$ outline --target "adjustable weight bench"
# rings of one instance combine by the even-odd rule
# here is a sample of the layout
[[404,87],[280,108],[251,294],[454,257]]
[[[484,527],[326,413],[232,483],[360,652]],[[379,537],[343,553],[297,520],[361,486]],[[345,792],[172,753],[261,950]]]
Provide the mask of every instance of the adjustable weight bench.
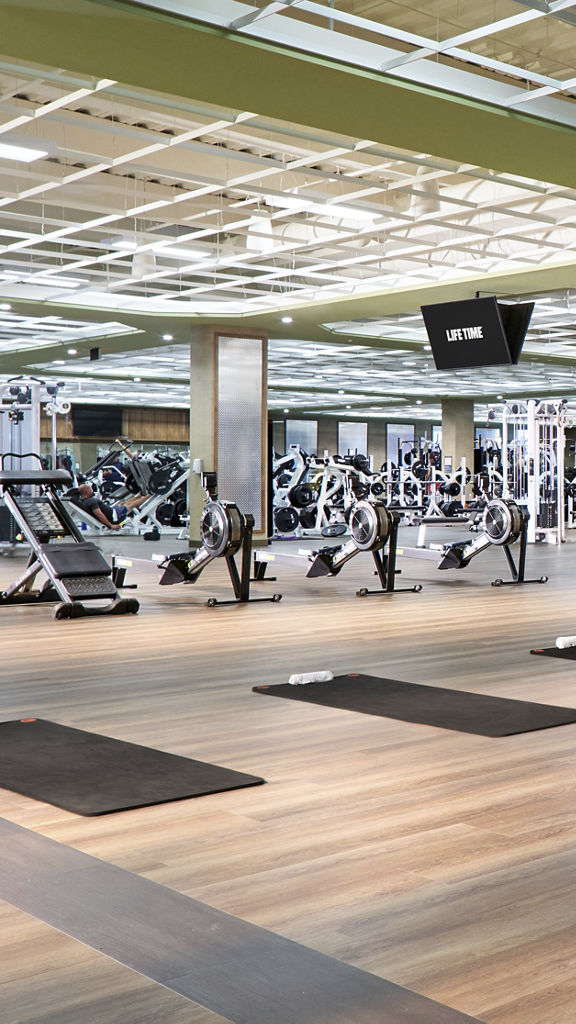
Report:
[[[57,602],[53,614],[56,619],[73,618],[90,615],[136,613],[140,607],[138,601],[132,598],[122,598],[112,580],[112,569],[96,545],[86,542],[57,493],[57,489],[71,484],[70,474],[63,470],[8,470],[0,469],[0,494],[31,550],[26,569],[19,578],[0,594],[0,604]],[[35,578],[43,570],[47,578],[40,590],[31,589]],[[87,607],[83,602],[97,600],[107,602]]]

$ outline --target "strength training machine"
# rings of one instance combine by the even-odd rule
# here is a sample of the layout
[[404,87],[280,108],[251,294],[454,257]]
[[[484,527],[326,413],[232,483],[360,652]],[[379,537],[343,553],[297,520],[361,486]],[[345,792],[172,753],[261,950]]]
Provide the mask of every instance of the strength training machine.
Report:
[[[71,479],[68,471],[36,469],[4,470],[4,458],[15,458],[14,452],[0,458],[0,493],[3,501],[30,547],[30,554],[25,572],[0,594],[0,604],[38,603],[59,601],[52,612],[55,619],[66,619],[92,615],[138,613],[140,603],[133,598],[122,598],[112,578],[112,569],[97,546],[85,541],[58,495],[57,489],[69,485]],[[32,584],[42,569],[48,578],[40,589],[32,590]],[[106,599],[105,604],[87,606],[82,602]],[[20,457],[41,461],[38,455],[26,453]]]

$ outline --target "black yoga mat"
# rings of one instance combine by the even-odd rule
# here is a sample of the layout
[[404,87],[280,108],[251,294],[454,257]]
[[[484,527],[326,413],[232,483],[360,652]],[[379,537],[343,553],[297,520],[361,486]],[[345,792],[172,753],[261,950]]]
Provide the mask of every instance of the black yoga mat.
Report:
[[570,647],[562,649],[551,647],[553,648],[538,649],[534,649],[529,652],[532,654],[558,658],[569,660],[576,660],[576,647]]
[[79,730],[39,719],[0,722],[0,787],[87,816],[98,815],[260,784],[265,781],[261,778],[142,746]]
[[576,722],[576,709],[532,703],[357,674],[349,674],[330,681],[296,685],[285,684],[253,687],[254,692],[389,718],[463,732],[494,737],[543,729]]

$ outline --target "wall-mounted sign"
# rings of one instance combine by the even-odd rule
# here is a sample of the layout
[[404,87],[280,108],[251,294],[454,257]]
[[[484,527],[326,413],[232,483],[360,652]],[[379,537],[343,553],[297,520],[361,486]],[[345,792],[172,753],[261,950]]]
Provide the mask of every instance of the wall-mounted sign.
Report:
[[519,359],[524,339],[535,303],[509,304],[498,302],[494,296],[425,306],[421,308],[435,363],[437,369],[444,370],[497,365],[516,364]]

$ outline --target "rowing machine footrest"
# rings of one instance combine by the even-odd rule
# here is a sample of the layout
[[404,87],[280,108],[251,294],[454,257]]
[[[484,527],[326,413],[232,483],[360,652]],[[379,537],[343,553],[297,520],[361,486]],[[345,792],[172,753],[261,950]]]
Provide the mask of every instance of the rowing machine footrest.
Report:
[[110,576],[113,571],[97,546],[90,542],[66,543],[45,544],[41,545],[43,558],[50,566],[56,578],[73,577],[99,577]]
[[317,552],[315,557],[307,574],[307,578],[314,578],[319,577],[332,576],[336,574],[333,567],[333,559],[335,554],[339,549],[338,547],[321,549]]
[[452,569],[465,567],[468,563],[464,556],[464,549],[466,546],[466,542],[457,542],[453,544],[446,546],[442,554],[442,558],[437,567],[439,569]]

